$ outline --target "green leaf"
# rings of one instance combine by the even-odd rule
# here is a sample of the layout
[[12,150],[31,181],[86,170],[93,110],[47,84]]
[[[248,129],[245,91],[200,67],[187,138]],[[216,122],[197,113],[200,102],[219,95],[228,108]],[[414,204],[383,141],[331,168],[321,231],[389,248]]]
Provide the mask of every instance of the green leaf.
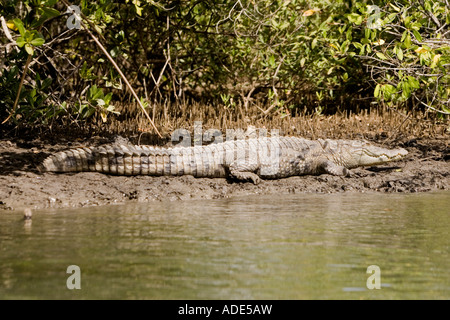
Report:
[[406,48],[409,49],[411,46],[411,34],[410,36],[409,31],[405,39],[404,43]]
[[364,46],[363,45],[357,42],[352,42],[352,44],[356,47],[354,48],[360,49]]
[[404,42],[408,34],[408,30],[405,30],[402,35],[401,40],[401,42]]
[[417,30],[414,30],[412,31],[416,39],[420,42],[422,42],[422,38],[420,34]]
[[90,108],[84,113],[84,117],[87,118],[88,118],[93,115],[96,109],[94,108]]
[[47,89],[50,85],[52,82],[52,78],[49,77],[47,78],[42,82],[41,87],[40,89],[43,90]]
[[360,49],[359,55],[364,55],[365,53],[365,45],[362,45]]
[[420,87],[420,82],[415,78],[411,76],[406,77],[408,78],[408,82],[411,87],[415,89],[421,88]]
[[305,64],[306,60],[306,59],[304,56],[300,61],[300,66],[303,68]]
[[374,93],[374,97],[377,98],[379,97],[381,85],[380,84],[376,84],[378,85],[375,87]]
[[444,105],[441,106],[441,107],[444,112],[449,113],[450,113],[450,109],[448,108]]
[[20,47],[23,47],[24,46],[26,42],[24,38],[22,37],[18,37],[16,40],[16,44]]
[[382,87],[382,89],[383,93],[386,99],[390,100],[392,95],[395,93],[396,93],[396,88],[393,86],[389,84],[387,84]]
[[352,14],[347,15],[347,17],[350,23],[354,23],[358,22],[361,16],[359,14],[355,13],[350,13]]
[[139,6],[136,4],[135,5],[135,9],[137,14],[140,16],[142,15],[142,11],[143,9]]
[[23,25],[22,21],[19,19],[17,18],[13,20],[13,21],[15,25],[18,29],[22,37],[26,36],[25,35],[25,32],[26,30]]
[[43,7],[42,9],[44,13],[44,15],[47,19],[59,16],[60,14],[61,13],[57,10],[53,8],[49,7]]
[[34,37],[34,33],[28,30],[26,30],[24,35],[24,39],[28,42],[30,42]]
[[350,41],[352,40],[352,30],[353,29],[349,28],[346,33],[346,39]]
[[28,43],[25,44],[25,48],[26,52],[30,55],[33,55],[34,54],[34,50],[32,45]]
[[411,95],[411,87],[409,83],[410,82],[400,82],[399,85],[401,87],[402,91],[401,96],[403,100],[407,100]]
[[377,57],[381,59],[382,60],[387,60],[387,58],[384,54],[380,52],[376,52]]
[[117,57],[120,53],[120,48],[117,46],[113,47],[110,51],[110,55],[114,58]]
[[363,21],[363,16],[360,15],[360,17],[359,15],[355,22],[356,25],[361,25]]
[[104,98],[104,102],[105,100],[106,105],[109,105],[113,95],[113,93],[112,92],[108,93]]
[[343,78],[344,82],[347,82],[349,77],[347,72],[342,75],[342,80]]
[[349,40],[345,40],[341,45],[340,49],[342,53],[343,53],[347,52],[350,42]]
[[274,55],[271,55],[269,58],[268,62],[271,67],[275,67],[276,66],[275,63],[275,59]]
[[384,24],[388,24],[392,22],[395,18],[397,15],[397,13],[393,13],[389,14],[387,18],[384,19]]
[[34,46],[40,46],[44,44],[45,42],[46,41],[42,38],[38,37],[36,38],[34,38],[30,43]]
[[35,80],[38,87],[42,86],[41,85],[41,77],[39,73],[36,73]]
[[52,18],[56,17],[60,15],[59,11],[55,9],[47,7],[39,7],[38,6],[37,11],[40,15],[40,19],[35,19],[31,24],[32,27],[35,28],[42,26],[46,21]]
[[102,89],[97,87],[98,86],[94,85],[89,89],[89,92],[90,100],[95,101],[99,99],[103,99],[104,97],[104,95]]
[[388,4],[395,10],[395,11],[400,12],[401,9],[397,7],[391,3]]
[[396,54],[399,60],[402,61],[404,56],[403,55],[403,50],[399,47],[398,46]]

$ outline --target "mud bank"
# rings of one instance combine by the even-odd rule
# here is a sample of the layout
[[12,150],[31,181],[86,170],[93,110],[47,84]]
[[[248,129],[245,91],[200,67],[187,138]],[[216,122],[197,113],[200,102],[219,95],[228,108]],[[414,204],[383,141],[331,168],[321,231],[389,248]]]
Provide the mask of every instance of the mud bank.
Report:
[[432,139],[405,139],[389,147],[404,147],[410,152],[403,161],[376,167],[354,169],[352,177],[347,178],[328,175],[292,177],[278,180],[267,180],[258,185],[222,179],[196,178],[189,176],[176,177],[124,176],[114,176],[97,173],[55,174],[38,172],[36,166],[51,153],[80,145],[86,146],[103,143],[102,139],[90,139],[83,142],[47,144],[37,139],[32,141],[0,139],[0,210],[14,210],[73,207],[78,207],[126,203],[131,201],[148,202],[167,200],[212,199],[258,194],[269,195],[305,193],[374,192],[401,192],[405,193],[450,190],[450,162],[449,142],[446,137]]

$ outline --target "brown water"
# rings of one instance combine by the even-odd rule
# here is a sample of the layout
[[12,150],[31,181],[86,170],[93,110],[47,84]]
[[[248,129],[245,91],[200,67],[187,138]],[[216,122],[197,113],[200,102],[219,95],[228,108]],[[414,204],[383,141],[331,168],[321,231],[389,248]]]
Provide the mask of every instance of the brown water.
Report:
[[[450,293],[450,234],[450,193],[420,194],[356,194],[264,196],[215,200],[136,204],[67,210],[43,210],[34,212],[31,223],[24,222],[20,213],[0,212],[0,299],[7,299],[450,299]],[[381,288],[370,290],[366,284],[368,277],[367,268],[373,264],[379,267]],[[68,265],[77,265],[80,269],[79,277],[81,289],[68,289],[66,283],[71,274],[66,273]]]

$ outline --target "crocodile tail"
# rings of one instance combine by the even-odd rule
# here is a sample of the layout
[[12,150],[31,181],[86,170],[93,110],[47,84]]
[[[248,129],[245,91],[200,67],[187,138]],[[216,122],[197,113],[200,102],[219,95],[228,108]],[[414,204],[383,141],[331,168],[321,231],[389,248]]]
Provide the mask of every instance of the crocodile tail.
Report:
[[105,146],[85,148],[77,148],[59,152],[50,156],[44,160],[38,169],[42,172],[78,172],[87,171],[123,175],[159,175],[170,174],[169,159],[168,150],[146,146],[105,145]]
[[93,171],[97,171],[96,168],[95,163],[101,159],[96,159],[94,149],[92,148],[77,148],[56,153],[46,158],[38,167],[41,172],[70,172]]

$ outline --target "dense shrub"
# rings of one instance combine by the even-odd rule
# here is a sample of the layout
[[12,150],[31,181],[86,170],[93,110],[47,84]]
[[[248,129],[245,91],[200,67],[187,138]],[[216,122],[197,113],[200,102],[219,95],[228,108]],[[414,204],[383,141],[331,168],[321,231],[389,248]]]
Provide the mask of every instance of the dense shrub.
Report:
[[[405,105],[411,108],[422,106],[441,114],[449,114],[449,87],[450,33],[448,29],[450,14],[447,0],[383,1],[349,1],[339,0],[289,1],[247,0],[197,1],[105,0],[91,1],[84,0],[74,2],[82,12],[84,24],[97,36],[120,67],[147,106],[170,101],[174,107],[187,101],[203,101],[244,113],[257,109],[263,115],[278,110],[278,114],[285,116],[298,109],[319,113],[378,103],[394,106]],[[11,123],[46,124],[55,121],[89,121],[94,115],[106,121],[108,116],[117,113],[113,103],[132,99],[118,74],[82,25],[78,26],[72,12],[67,12],[66,1],[48,0],[3,1],[0,14],[5,20],[1,33],[0,116]]]

